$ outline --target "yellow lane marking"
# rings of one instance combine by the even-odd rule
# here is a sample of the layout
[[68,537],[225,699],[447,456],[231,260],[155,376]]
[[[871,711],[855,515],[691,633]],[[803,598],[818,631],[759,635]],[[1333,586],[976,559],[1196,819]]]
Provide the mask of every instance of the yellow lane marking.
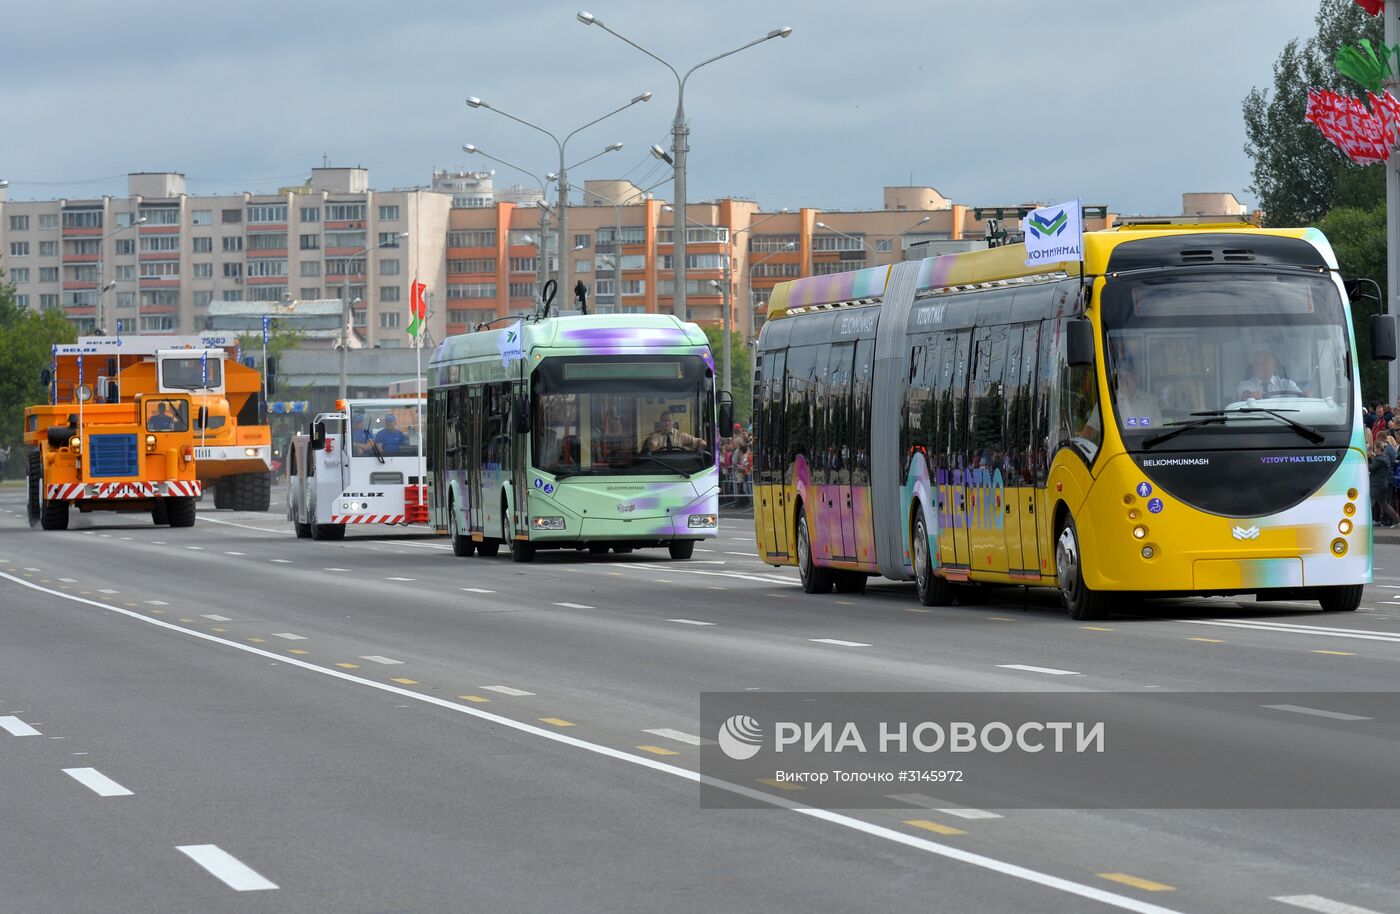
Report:
[[1114,629],[1104,627],[1092,626],[1081,626],[1082,630],[1098,632],[1110,632]]
[[1355,656],[1354,652],[1350,652],[1327,650],[1311,650],[1312,653],[1328,655],[1343,656]]
[[1174,887],[1161,883],[1122,873],[1099,873],[1099,877],[1107,880],[1116,882],[1151,892],[1174,891]]
[[251,637],[247,640],[254,643],[265,643],[267,639],[256,637]]
[[616,576],[620,577],[625,576],[621,573],[617,572],[607,572],[608,576]]
[[1205,643],[1213,643],[1211,644],[1225,643],[1224,640],[1200,637],[1190,637],[1188,640]]
[[910,820],[905,820],[905,824],[930,831],[942,835],[950,836],[967,834],[962,830],[925,819],[912,819]]
[[359,668],[358,665],[351,663],[345,663],[337,663],[336,666],[347,669],[355,669]]
[[217,633],[225,633],[228,629],[218,627],[214,627],[210,630]]
[[727,587],[712,585],[708,585],[706,589],[715,590],[719,590],[723,591],[728,589]]
[[667,579],[652,579],[657,583],[674,583],[673,580]]
[[154,614],[162,614],[164,611],[160,609],[153,609],[147,611]]
[[922,613],[928,613],[932,610],[925,608],[906,608],[905,611],[907,612]]
[[792,791],[805,789],[803,786],[792,783],[769,778],[759,778],[755,782],[768,786],[774,787],[779,789]]
[[561,727],[571,727],[576,725],[572,722],[555,717],[544,717],[538,719],[542,722]]
[[635,748],[661,756],[673,756],[679,754],[678,752],[658,746],[650,745],[640,745]]
[[296,655],[305,655],[309,653],[307,650],[301,649],[289,649],[289,653]]
[[419,684],[418,681],[407,678],[393,678],[392,681],[402,684],[406,685],[410,685]]
[[985,617],[988,621],[1009,622],[1015,622],[1019,620],[1017,620],[1005,617]]
[[854,602],[848,601],[837,600],[833,601],[838,605],[848,606],[852,606],[856,605]]
[[80,590],[79,593],[81,595],[89,595],[93,592],[90,590]]
[[790,595],[786,594],[778,593],[770,593],[765,595],[767,596],[775,598],[790,598]]
[[187,618],[181,617],[178,621],[185,623],[192,623],[196,621],[191,618]]
[[464,700],[476,703],[486,703],[490,701],[490,699],[479,695],[462,695],[458,697]]

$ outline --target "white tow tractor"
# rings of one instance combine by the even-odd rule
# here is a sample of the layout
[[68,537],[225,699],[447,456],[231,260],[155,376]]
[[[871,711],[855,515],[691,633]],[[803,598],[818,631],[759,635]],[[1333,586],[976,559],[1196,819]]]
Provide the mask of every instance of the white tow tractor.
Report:
[[342,539],[348,524],[414,525],[428,523],[420,418],[424,398],[418,397],[337,401],[337,411],[316,415],[308,433],[295,434],[288,449],[288,519],[294,523],[298,538]]

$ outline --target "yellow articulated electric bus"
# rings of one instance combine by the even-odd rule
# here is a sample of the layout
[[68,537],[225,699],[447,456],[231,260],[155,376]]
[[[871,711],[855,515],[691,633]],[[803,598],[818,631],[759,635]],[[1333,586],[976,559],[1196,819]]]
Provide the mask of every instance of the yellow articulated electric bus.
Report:
[[[761,336],[754,398],[756,531],[760,555],[771,565],[797,565],[806,592],[862,592],[870,575],[913,581],[924,605],[976,601],[981,584],[1057,586],[1073,619],[1098,619],[1144,595],[1232,595],[1316,599],[1326,611],[1354,610],[1372,574],[1371,518],[1357,366],[1349,304],[1330,245],[1315,229],[1153,225],[1084,234],[1083,260],[1026,266],[1023,244],[791,281],[775,288]],[[1395,358],[1394,323],[1373,317],[1373,358]]]

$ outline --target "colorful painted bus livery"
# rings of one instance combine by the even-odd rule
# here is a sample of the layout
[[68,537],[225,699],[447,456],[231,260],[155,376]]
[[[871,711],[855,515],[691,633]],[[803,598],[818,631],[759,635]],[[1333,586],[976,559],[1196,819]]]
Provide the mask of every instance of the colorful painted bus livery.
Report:
[[[796,565],[807,592],[862,591],[870,575],[913,581],[926,605],[976,601],[983,584],[1058,586],[1072,618],[1097,619],[1143,595],[1236,594],[1317,599],[1326,610],[1354,610],[1371,575],[1370,501],[1349,305],[1330,246],[1316,230],[1152,225],[1085,234],[1084,260],[1027,266],[1021,244],[798,280],[776,287],[760,340],[754,391],[756,532],[760,556],[772,565]],[[1394,324],[1374,317],[1372,357],[1394,358]]]
[[667,315],[567,315],[525,318],[502,327],[447,338],[433,354],[428,374],[428,465],[430,511],[434,528],[451,536],[455,554],[493,556],[504,544],[515,561],[530,562],[539,548],[587,548],[591,553],[629,552],[638,547],[667,547],[673,559],[689,559],[697,541],[717,536],[719,486],[713,358],[701,328]]

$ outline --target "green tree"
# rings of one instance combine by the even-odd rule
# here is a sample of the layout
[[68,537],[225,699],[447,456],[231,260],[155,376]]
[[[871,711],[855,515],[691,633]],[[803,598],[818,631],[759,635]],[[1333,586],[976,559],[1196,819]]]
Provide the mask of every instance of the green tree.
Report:
[[[730,392],[734,401],[735,422],[748,426],[752,411],[753,348],[737,333],[731,332],[731,366],[732,388]],[[723,386],[723,327],[704,327],[704,329],[715,360],[717,389]],[[720,430],[726,434],[732,430]]]
[[[1315,226],[1326,234],[1334,249],[1342,276],[1349,280],[1365,278],[1374,280],[1382,291],[1386,286],[1386,212],[1383,204],[1366,209],[1347,207],[1336,207]],[[1384,312],[1381,302],[1358,293],[1351,301],[1356,334],[1363,398],[1368,403],[1387,400],[1387,364],[1370,359],[1370,315]]]
[[59,310],[30,311],[16,305],[14,285],[0,283],[0,447],[12,448],[6,476],[22,476],[26,466],[23,442],[23,415],[26,407],[47,402],[47,393],[39,375],[51,363],[51,350],[54,345],[74,342],[77,337],[75,328]]
[[1339,203],[1368,208],[1384,200],[1383,170],[1353,164],[1305,118],[1308,88],[1326,88],[1345,93],[1355,93],[1359,88],[1335,71],[1334,59],[1339,48],[1368,39],[1377,47],[1384,43],[1381,17],[1372,17],[1352,0],[1321,0],[1316,20],[1318,33],[1301,46],[1296,39],[1286,45],[1273,66],[1273,90],[1254,88],[1244,100],[1243,111],[1247,140],[1245,151],[1253,161],[1253,187],[1268,226],[1294,226],[1314,223]]

